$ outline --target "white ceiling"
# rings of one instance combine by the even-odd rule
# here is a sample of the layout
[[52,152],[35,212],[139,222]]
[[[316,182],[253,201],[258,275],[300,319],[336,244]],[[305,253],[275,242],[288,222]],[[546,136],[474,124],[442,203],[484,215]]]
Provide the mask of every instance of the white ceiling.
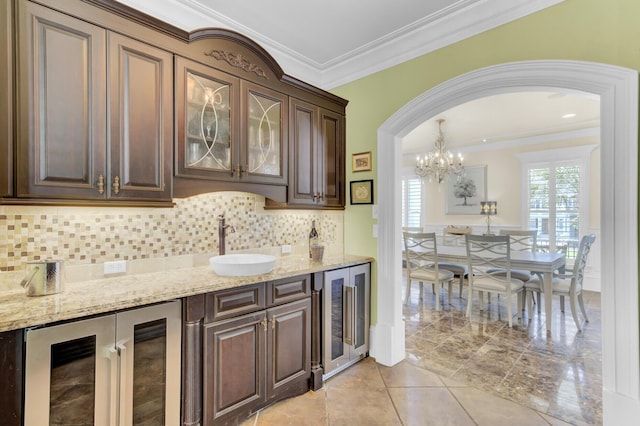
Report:
[[[428,120],[406,136],[403,140],[403,153],[414,158],[416,154],[431,151],[438,134],[437,119],[445,119],[443,130],[447,148],[455,153],[460,152],[465,156],[468,152],[497,149],[509,144],[532,144],[582,138],[589,143],[599,144],[600,108],[599,97],[584,94],[549,92],[516,92],[486,97],[454,107]],[[565,117],[566,114],[576,114],[571,117]]]
[[[285,0],[118,0],[186,31],[209,27],[227,28],[243,34],[256,41],[276,59],[285,73],[327,90],[363,77],[559,3],[566,0],[328,0],[319,1]],[[571,94],[530,93],[506,94],[478,100],[456,107],[426,122],[405,138],[403,150],[407,155],[430,150],[437,135],[436,118],[446,118],[444,130],[448,146],[457,151],[467,152],[480,149],[494,149],[505,143],[531,143],[552,138],[558,139],[589,134],[597,140],[599,121],[599,101]],[[577,114],[575,118],[563,120],[562,115],[571,112]],[[489,142],[477,143],[487,137]]]
[[119,0],[119,1],[187,31],[208,27],[228,28],[244,34],[257,42],[273,56],[287,74],[324,89],[330,89],[427,53],[564,1],[560,0],[327,0],[320,1],[287,0]]

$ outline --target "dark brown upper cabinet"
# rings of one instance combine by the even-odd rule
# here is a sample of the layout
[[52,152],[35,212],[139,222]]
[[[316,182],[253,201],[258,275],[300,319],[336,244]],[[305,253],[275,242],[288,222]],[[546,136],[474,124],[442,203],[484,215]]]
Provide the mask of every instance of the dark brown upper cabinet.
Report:
[[345,199],[344,190],[344,169],[345,165],[344,154],[344,115],[328,110],[298,99],[292,98],[290,104],[290,161],[291,167],[288,190],[288,207],[318,208],[343,208]]
[[175,167],[177,176],[231,181],[236,178],[236,170],[240,161],[238,143],[239,93],[240,79],[187,59],[176,57],[176,127],[177,131],[176,162]]
[[176,176],[216,180],[252,182],[287,185],[287,136],[286,123],[288,99],[285,95],[188,59],[176,57],[176,115],[177,141]]
[[14,7],[13,3],[9,1],[0,2],[0,197],[13,196],[13,190],[12,186],[13,178],[13,97],[14,87],[13,70],[14,62],[12,49],[14,37],[13,20],[12,21]]
[[24,199],[110,201],[171,201],[172,107],[173,57],[167,52],[107,31],[99,27],[29,2],[20,2],[18,26],[17,121],[16,153],[17,157],[16,196]]
[[249,181],[283,185],[287,184],[288,159],[287,155],[288,143],[288,130],[287,126],[288,112],[288,97],[276,91],[242,80],[241,85],[241,120],[242,124],[240,138],[244,143],[244,149],[241,153],[240,169],[243,173],[241,177]]
[[[165,51],[111,32],[108,34],[109,56],[109,71],[108,75],[109,97],[109,118],[108,147],[110,155],[106,171],[109,176],[108,197],[112,199],[149,200],[171,200],[172,193],[171,187],[173,147],[173,55]],[[115,185],[119,179],[119,188]]]
[[85,0],[77,2],[53,0],[9,0],[0,7],[0,47],[0,79],[5,90],[0,90],[0,203],[143,205],[172,205],[172,199],[208,192],[231,190],[263,194],[268,208],[344,208],[345,100],[285,74],[273,57],[253,40],[233,31],[211,27],[188,33],[114,0]]

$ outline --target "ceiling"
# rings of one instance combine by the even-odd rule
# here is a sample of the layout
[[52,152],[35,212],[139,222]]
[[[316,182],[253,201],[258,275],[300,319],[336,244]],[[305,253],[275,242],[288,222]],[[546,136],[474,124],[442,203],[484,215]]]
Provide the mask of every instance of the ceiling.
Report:
[[572,139],[585,139],[586,143],[599,144],[600,108],[599,97],[585,94],[537,91],[501,94],[482,98],[459,105],[431,118],[416,128],[403,139],[403,153],[409,158],[415,158],[416,154],[431,151],[438,134],[438,119],[446,120],[442,126],[447,148],[455,153],[460,152],[465,156],[470,152],[484,150],[493,150],[516,143],[520,145],[562,141]]
[[565,1],[561,0],[364,0],[357,1],[341,0],[306,1],[296,0],[117,0],[187,31],[208,27],[228,28],[244,34],[258,43],[272,55],[287,74],[327,90],[387,68]]
[[[241,33],[256,41],[276,59],[285,73],[327,90],[382,70],[559,3],[565,0],[368,0],[364,1],[324,0],[320,2],[293,0],[117,0],[187,31],[210,27],[227,28]],[[467,103],[430,119],[406,137],[402,149],[407,155],[430,150],[437,135],[436,119],[443,118],[447,120],[443,128],[448,146],[453,150],[465,152],[482,149],[495,149],[506,143],[525,143],[590,134],[597,140],[599,121],[599,100],[572,94],[556,94],[549,92],[527,93],[494,96]],[[576,113],[574,118],[561,118],[566,113]]]

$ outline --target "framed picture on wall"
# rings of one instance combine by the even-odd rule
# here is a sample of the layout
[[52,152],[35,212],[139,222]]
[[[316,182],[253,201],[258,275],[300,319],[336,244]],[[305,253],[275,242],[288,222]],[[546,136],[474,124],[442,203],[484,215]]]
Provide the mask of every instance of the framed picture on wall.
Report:
[[454,176],[450,176],[445,181],[445,213],[449,215],[480,215],[480,202],[487,199],[487,165],[479,165],[477,166],[465,166],[465,175],[458,179]]
[[354,181],[350,182],[350,202],[352,205],[359,204],[373,204],[373,180],[364,180],[360,181]]
[[371,157],[371,151],[365,152],[360,153],[352,154],[352,172],[370,171],[372,170]]

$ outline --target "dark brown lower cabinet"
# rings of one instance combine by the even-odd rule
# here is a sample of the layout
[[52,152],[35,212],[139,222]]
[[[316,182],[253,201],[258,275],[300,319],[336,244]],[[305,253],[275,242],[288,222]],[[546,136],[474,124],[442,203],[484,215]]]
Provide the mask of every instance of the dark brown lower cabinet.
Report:
[[204,325],[203,340],[203,397],[204,425],[233,423],[270,403],[283,398],[303,393],[308,390],[311,367],[311,298],[301,300],[264,310]]

